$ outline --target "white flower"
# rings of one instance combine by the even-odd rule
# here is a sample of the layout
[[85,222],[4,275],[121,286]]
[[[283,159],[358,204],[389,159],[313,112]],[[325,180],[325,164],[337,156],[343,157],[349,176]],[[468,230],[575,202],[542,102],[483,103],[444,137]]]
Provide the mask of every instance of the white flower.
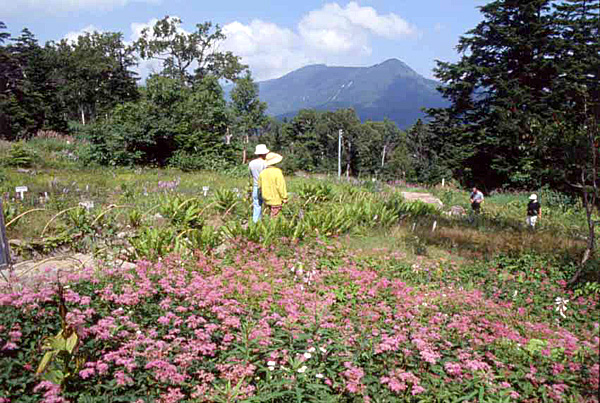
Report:
[[312,353],[316,351],[315,347],[310,347],[307,351],[310,353]]
[[267,366],[272,367],[273,367],[277,364],[276,363],[275,361],[268,361],[267,364]]
[[326,353],[327,350],[325,348],[321,347],[319,347],[319,349],[322,353]]
[[316,378],[321,379],[325,376],[324,375],[320,373],[319,373],[315,375]]
[[303,373],[307,370],[307,366],[303,366],[296,371],[299,373]]
[[306,359],[310,359],[312,356],[312,354],[308,352],[307,352],[303,354],[304,358]]
[[558,297],[555,299],[555,303],[556,307],[555,310],[559,313],[561,317],[566,318],[566,317],[565,313],[567,309],[567,305],[569,301],[569,300],[565,298]]

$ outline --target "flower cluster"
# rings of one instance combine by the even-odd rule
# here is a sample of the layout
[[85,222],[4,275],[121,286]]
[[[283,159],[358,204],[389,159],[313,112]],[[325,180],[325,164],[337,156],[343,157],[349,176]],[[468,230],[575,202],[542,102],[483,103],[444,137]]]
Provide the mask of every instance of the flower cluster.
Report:
[[[493,267],[486,271],[486,280],[462,287],[455,265],[420,262],[417,268],[399,259],[363,259],[320,242],[311,245],[274,248],[243,242],[223,255],[199,255],[188,261],[173,255],[156,263],[140,261],[134,269],[107,267],[98,272],[89,269],[60,280],[72,286],[63,293],[69,313],[66,318],[81,338],[69,364],[73,375],[60,386],[34,376],[42,338],[58,333],[60,326],[56,302],[57,286],[50,281],[24,284],[0,291],[0,365],[14,368],[0,375],[0,401],[18,401],[19,395],[28,394],[40,401],[55,402],[103,396],[107,401],[125,396],[131,401],[238,401],[255,396],[272,396],[292,400],[303,399],[315,401],[349,401],[436,399],[441,390],[454,401],[465,395],[464,390],[478,390],[490,401],[543,401],[548,396],[556,400],[597,402],[599,361],[598,324],[592,321],[599,308],[594,298],[571,298],[534,304],[550,281],[544,277],[529,289],[523,288],[516,296],[512,290],[503,290],[489,278],[500,278]],[[567,302],[570,310],[590,312],[586,321],[563,320],[559,325],[554,320],[555,311],[565,318]],[[28,361],[13,365],[22,356]],[[422,267],[436,268],[427,273]]]

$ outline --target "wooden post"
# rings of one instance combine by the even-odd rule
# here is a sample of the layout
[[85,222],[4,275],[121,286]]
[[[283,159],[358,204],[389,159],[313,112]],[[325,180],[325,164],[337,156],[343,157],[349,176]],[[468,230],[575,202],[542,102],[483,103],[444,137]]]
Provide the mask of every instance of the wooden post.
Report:
[[0,271],[11,267],[10,257],[10,253],[8,241],[6,235],[6,231],[4,217],[2,200],[0,198]]

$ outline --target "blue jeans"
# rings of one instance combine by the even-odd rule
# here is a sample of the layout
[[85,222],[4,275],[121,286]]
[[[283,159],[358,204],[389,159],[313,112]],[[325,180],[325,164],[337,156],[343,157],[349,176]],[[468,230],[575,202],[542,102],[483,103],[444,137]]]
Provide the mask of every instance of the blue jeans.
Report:
[[261,193],[259,188],[255,186],[253,186],[252,194],[253,202],[253,215],[252,219],[254,223],[258,222],[259,221],[261,217],[263,200],[262,201]]

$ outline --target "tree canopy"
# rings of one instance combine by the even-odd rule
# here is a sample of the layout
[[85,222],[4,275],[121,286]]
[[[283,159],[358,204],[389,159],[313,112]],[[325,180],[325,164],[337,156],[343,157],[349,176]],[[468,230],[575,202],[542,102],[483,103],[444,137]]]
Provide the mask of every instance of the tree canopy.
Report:
[[[196,24],[196,30],[190,33],[185,32],[181,27],[182,20],[178,18],[168,16],[156,22],[152,28],[144,28],[139,39],[134,44],[142,59],[155,59],[162,62],[163,68],[161,75],[177,79],[186,84],[190,84],[195,80],[202,79],[209,75],[234,81],[247,67],[240,62],[240,58],[231,52],[218,50],[218,44],[226,38],[220,26],[207,22]],[[194,67],[194,74],[190,72]]]
[[[597,1],[573,0],[558,2],[547,0],[526,0],[520,1],[498,0],[481,7],[484,20],[460,38],[457,50],[463,55],[457,63],[439,62],[435,73],[443,83],[439,90],[452,103],[449,108],[430,110],[436,135],[460,148],[455,160],[449,160],[454,166],[461,165],[468,167],[468,175],[461,178],[493,187],[503,185],[530,187],[549,183],[555,187],[572,175],[565,154],[565,148],[577,147],[575,128],[583,123],[586,114],[597,113],[600,57],[598,34],[599,22]],[[584,96],[588,104],[587,113],[583,107]],[[563,172],[558,178],[557,169]],[[439,143],[436,150],[442,151]]]

